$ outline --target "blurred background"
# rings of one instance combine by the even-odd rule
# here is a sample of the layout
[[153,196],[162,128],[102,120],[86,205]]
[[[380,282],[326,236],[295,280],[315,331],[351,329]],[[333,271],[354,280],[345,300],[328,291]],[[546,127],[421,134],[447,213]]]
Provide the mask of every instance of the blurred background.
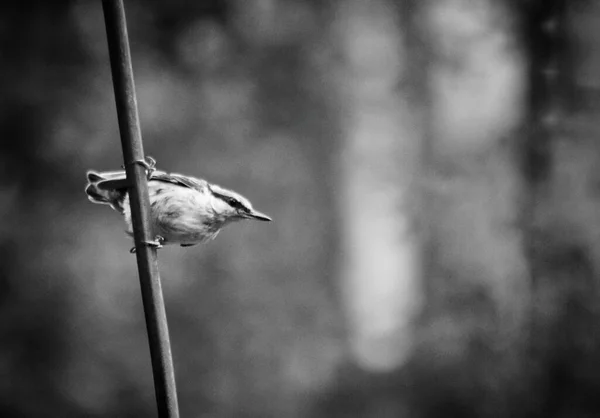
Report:
[[[600,415],[600,313],[598,275],[600,268],[600,2],[589,0],[333,0],[216,0],[194,1],[125,0],[145,151],[158,160],[159,169],[197,176],[242,193],[276,221],[270,224],[245,222],[226,228],[211,244],[185,249],[169,247],[159,252],[182,417],[588,417]],[[0,148],[0,417],[126,417],[157,416],[136,264],[122,219],[107,208],[90,204],[83,193],[86,169],[118,169],[122,161],[101,1],[6,1],[0,7]]]

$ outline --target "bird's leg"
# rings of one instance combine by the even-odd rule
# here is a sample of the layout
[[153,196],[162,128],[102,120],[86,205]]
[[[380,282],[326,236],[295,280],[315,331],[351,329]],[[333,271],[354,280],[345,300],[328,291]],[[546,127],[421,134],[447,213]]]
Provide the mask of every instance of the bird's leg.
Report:
[[149,246],[157,249],[162,248],[162,244],[165,240],[165,238],[159,235],[156,235],[154,241],[145,241],[144,243]]
[[[159,235],[157,235],[154,240],[155,241],[144,241],[143,243],[148,246],[158,249],[163,248],[162,244],[165,240],[165,238]],[[136,248],[135,246],[130,249],[130,253],[134,254],[136,252]]]
[[[150,180],[154,171],[156,171],[156,160],[154,159],[150,156],[146,156],[144,160],[134,160],[127,164],[138,164],[142,166],[146,171],[146,175],[148,180]],[[125,165],[123,165],[122,168],[125,169]]]
[[146,170],[147,179],[150,180],[154,171],[156,171],[156,160],[151,157],[152,156],[146,156],[145,159],[144,164],[142,164]]

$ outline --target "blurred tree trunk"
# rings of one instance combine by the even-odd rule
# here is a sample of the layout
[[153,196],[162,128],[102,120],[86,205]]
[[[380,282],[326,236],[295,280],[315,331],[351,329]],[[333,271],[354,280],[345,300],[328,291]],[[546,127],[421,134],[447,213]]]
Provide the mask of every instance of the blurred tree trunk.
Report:
[[439,413],[448,402],[459,405],[475,416],[509,416],[508,402],[511,392],[518,388],[520,363],[522,359],[530,298],[529,287],[530,281],[523,226],[524,202],[527,186],[521,168],[524,137],[520,132],[525,111],[524,95],[526,67],[515,25],[517,14],[507,3],[488,0],[476,3],[462,0],[421,2],[418,18],[428,57],[425,89],[429,103],[426,119],[425,185],[427,218],[429,226],[425,273],[428,301],[419,354],[415,360],[421,371],[420,378],[437,388],[437,395],[426,394],[429,400],[424,412]]
[[598,275],[600,267],[600,206],[598,186],[600,160],[599,127],[600,105],[600,4],[588,0],[573,2],[555,0],[550,2],[532,2],[530,12],[540,33],[531,49],[533,59],[532,78],[538,80],[533,102],[533,123],[540,138],[532,152],[546,169],[534,179],[536,188],[532,248],[535,277],[534,287],[535,297],[534,323],[531,345],[535,364],[534,395],[538,403],[535,416],[596,416],[600,410],[595,392],[600,383],[596,370],[600,360],[598,349],[600,338],[596,330],[600,321]]
[[338,2],[334,26],[343,57],[338,77],[342,106],[344,139],[341,145],[339,202],[341,225],[341,274],[349,323],[351,348],[355,362],[367,370],[390,371],[403,364],[410,355],[414,340],[414,322],[421,309],[422,297],[420,279],[420,239],[415,220],[418,209],[418,190],[420,147],[417,117],[406,96],[398,95],[397,91],[401,83],[406,83],[408,61],[399,24],[400,15],[392,2],[381,0],[367,3],[358,1]]
[[[526,181],[521,169],[525,106],[526,66],[516,28],[517,14],[508,4],[491,1],[476,3],[459,0],[419,2],[405,1],[392,8],[392,2],[338,2],[336,25],[345,59],[339,78],[342,101],[346,115],[340,167],[340,193],[342,268],[354,364],[372,374],[353,376],[363,381],[362,389],[338,389],[339,408],[354,404],[357,416],[394,416],[408,408],[418,415],[463,414],[475,416],[508,415],[510,397],[519,387],[519,368],[524,354],[530,292],[530,282],[524,228]],[[375,383],[371,379],[381,371],[389,372]]]

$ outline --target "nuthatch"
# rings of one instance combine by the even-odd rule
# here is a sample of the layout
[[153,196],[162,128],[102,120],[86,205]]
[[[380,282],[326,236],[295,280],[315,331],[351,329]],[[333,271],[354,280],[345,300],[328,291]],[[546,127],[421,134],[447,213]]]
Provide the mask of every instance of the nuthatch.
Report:
[[[149,197],[151,208],[151,222],[156,241],[147,244],[159,247],[163,244],[178,244],[183,247],[192,246],[215,238],[221,229],[231,222],[243,219],[251,219],[263,221],[271,221],[270,217],[253,209],[251,203],[241,195],[204,180],[178,174],[154,170],[154,160],[148,158],[151,163],[147,167]],[[128,226],[128,234],[132,235],[131,215],[128,192],[130,186],[126,179],[125,170],[103,172],[87,171],[88,184],[85,190],[91,202],[101,204],[107,204],[123,215]]]

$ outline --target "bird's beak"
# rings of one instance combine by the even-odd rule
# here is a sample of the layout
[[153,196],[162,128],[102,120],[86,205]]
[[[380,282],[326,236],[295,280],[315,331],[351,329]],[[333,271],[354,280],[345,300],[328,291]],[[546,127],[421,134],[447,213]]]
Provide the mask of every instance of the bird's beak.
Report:
[[250,212],[245,214],[245,218],[252,219],[262,221],[272,221],[272,219],[268,216],[260,212],[253,210]]

